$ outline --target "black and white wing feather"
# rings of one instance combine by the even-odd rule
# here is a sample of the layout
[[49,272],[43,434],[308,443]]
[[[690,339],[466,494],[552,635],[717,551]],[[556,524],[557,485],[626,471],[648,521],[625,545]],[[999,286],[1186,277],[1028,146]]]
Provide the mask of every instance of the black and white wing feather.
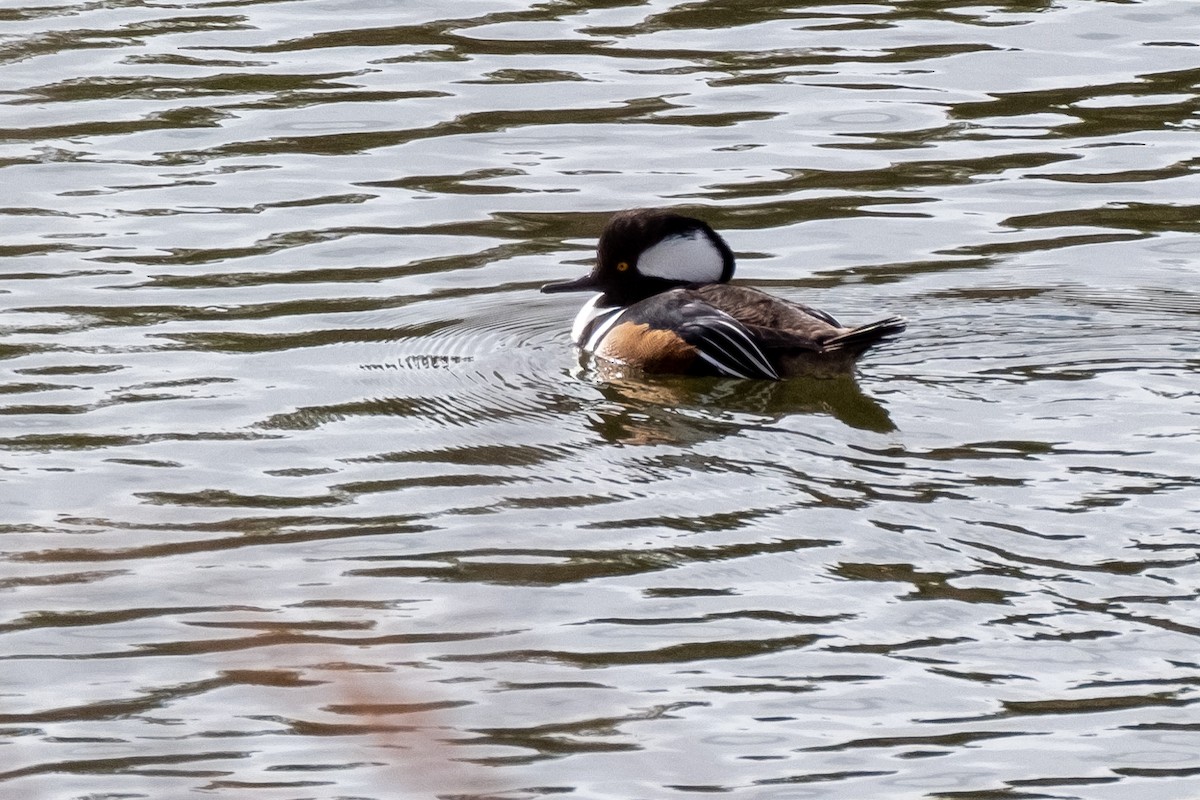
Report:
[[689,344],[697,349],[699,358],[708,364],[720,375],[734,377],[779,380],[779,375],[746,327],[730,316],[715,309],[707,308],[708,313],[695,315],[678,328],[679,335]]

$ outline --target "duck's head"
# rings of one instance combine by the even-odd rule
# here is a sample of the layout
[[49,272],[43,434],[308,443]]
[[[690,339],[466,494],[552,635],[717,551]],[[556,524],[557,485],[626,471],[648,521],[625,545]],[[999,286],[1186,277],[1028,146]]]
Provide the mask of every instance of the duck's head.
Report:
[[541,292],[595,291],[604,294],[603,305],[627,305],[677,286],[727,282],[734,274],[734,256],[728,245],[708,224],[697,219],[657,209],[640,209],[618,213],[608,222],[599,240],[596,266],[590,273],[575,280],[549,284],[542,287]]

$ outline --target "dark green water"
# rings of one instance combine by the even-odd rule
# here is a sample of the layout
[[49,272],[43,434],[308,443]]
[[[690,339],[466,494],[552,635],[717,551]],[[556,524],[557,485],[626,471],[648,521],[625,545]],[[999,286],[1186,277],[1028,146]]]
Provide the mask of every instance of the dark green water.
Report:
[[[1200,7],[1192,0],[823,3],[647,2],[128,2],[0,7],[0,699],[0,796],[18,798],[599,798],[1054,798],[1190,800],[1200,795],[1200,512],[1200,178]],[[892,312],[909,318],[909,331],[843,381],[605,380],[577,363],[567,333],[579,296],[538,294],[540,284],[582,273],[607,215],[634,206],[670,206],[705,216],[740,254],[739,280],[861,322]]]

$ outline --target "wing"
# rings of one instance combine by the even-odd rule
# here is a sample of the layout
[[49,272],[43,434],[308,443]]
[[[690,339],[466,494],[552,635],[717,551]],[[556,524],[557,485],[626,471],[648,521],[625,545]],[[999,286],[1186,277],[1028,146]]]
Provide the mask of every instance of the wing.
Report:
[[695,315],[678,328],[679,335],[686,342],[696,348],[699,358],[721,375],[740,378],[779,379],[779,375],[748,329],[731,317],[715,309],[711,309],[711,314]]
[[805,331],[815,338],[824,333],[829,336],[831,330],[843,327],[834,317],[821,309],[774,296],[753,288],[730,284],[711,284],[693,288],[696,295],[713,306],[732,315],[746,325],[778,330]]
[[778,373],[751,330],[728,313],[715,307],[699,294],[689,289],[682,288],[656,295],[630,309],[638,319],[654,328],[672,331],[688,345],[695,348],[698,359],[712,372],[718,375],[742,378],[779,379]]

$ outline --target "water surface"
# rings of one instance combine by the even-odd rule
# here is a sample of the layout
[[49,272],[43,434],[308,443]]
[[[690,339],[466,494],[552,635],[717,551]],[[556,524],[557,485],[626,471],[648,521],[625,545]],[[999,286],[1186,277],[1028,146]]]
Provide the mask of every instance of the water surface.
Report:
[[[1200,794],[1197,736],[1200,296],[1197,292],[1200,10],[1191,0],[861,3],[583,2],[438,4],[316,1],[8,4],[0,12],[0,174],[7,189],[0,213],[0,563],[0,794],[32,798],[680,798],[1193,798]],[[859,322],[896,312],[911,321],[904,338],[867,356],[854,378],[779,382],[606,378],[576,361],[566,334],[579,297],[535,290],[588,269],[598,231],[614,210],[668,205],[709,219],[739,253],[739,280]]]

